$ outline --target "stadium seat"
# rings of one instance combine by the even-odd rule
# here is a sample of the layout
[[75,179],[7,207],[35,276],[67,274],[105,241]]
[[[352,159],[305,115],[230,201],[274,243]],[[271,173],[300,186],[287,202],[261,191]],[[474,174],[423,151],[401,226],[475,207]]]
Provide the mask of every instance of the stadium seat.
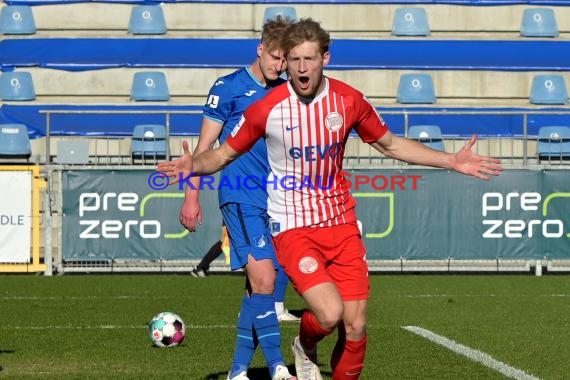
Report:
[[35,100],[36,97],[35,90],[31,74],[29,72],[15,71],[13,72],[5,72],[0,75],[0,100],[6,101]]
[[440,127],[435,125],[417,125],[413,126],[410,126],[408,132],[408,138],[415,140],[425,145],[430,147],[435,150],[444,151],[443,139]]
[[0,156],[21,157],[29,157],[31,154],[31,146],[26,125],[22,124],[0,124]]
[[548,74],[544,75],[534,75],[532,82],[530,96],[530,104],[546,104],[559,105],[568,104],[568,93],[565,81],[563,76],[559,74]]
[[430,36],[430,29],[426,10],[422,7],[403,7],[395,10],[392,27],[392,35],[397,36]]
[[263,20],[263,23],[266,23],[267,21],[275,19],[280,16],[294,21],[298,20],[295,8],[291,6],[270,6],[265,9]]
[[23,5],[8,5],[3,7],[0,12],[0,33],[6,35],[27,35],[36,33],[36,26],[31,6]]
[[397,94],[397,100],[399,103],[424,104],[431,104],[436,103],[436,97],[433,80],[430,74],[413,73],[409,74],[402,74],[400,78]]
[[137,5],[132,8],[128,29],[129,34],[144,34],[148,35],[159,34],[167,34],[167,28],[164,13],[162,7],[159,5]]
[[525,9],[523,13],[520,35],[524,37],[559,37],[559,30],[554,11],[548,8],[533,8],[531,9]]
[[539,129],[539,134],[537,147],[537,151],[539,159],[570,159],[570,127],[566,126],[544,126]]
[[165,74],[162,72],[138,72],[134,74],[131,89],[131,99],[138,101],[169,101],[170,96]]
[[131,154],[133,158],[141,158],[145,159],[158,158],[162,158],[166,157],[167,150],[166,131],[165,126],[153,124],[141,124],[135,126],[132,137]]

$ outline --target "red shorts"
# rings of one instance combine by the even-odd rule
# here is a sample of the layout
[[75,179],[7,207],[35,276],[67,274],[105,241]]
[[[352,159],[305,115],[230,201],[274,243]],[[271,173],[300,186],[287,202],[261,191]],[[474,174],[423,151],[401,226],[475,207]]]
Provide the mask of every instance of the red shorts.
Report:
[[343,300],[347,301],[368,299],[369,291],[368,266],[366,262],[366,251],[356,222],[329,227],[320,227],[314,228],[308,227],[291,229],[277,235],[274,240],[278,260],[282,265],[292,284],[299,294],[302,294],[313,286],[327,282],[334,282]]

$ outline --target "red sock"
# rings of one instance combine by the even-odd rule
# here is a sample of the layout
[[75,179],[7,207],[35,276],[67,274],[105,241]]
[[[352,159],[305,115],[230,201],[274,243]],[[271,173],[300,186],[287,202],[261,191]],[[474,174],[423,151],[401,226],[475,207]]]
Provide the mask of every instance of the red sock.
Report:
[[327,330],[320,326],[315,316],[312,312],[307,310],[303,314],[300,325],[300,331],[299,336],[302,346],[308,350],[313,350],[318,342],[331,333],[334,330]]
[[366,346],[367,338],[365,335],[361,340],[357,341],[343,340],[339,340],[336,345],[331,358],[331,366],[333,373],[333,380],[353,380],[358,379],[362,370],[366,351]]

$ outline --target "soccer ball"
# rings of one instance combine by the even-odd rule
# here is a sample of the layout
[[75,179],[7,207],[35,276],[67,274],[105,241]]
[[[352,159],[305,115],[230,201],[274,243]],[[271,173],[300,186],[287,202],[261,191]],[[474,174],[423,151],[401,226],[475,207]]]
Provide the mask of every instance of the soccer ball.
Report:
[[153,317],[149,324],[149,336],[152,343],[158,347],[174,347],[179,345],[185,339],[185,325],[182,319],[177,314],[170,312],[162,312]]

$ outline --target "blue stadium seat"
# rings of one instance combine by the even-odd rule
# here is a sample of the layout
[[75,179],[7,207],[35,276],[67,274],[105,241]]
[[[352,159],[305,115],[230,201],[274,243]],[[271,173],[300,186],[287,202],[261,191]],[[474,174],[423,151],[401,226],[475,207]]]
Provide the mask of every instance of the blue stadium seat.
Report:
[[36,26],[31,6],[21,5],[6,5],[0,11],[0,33],[7,35],[27,35],[36,33]]
[[35,100],[36,97],[34,84],[30,73],[21,71],[19,72],[15,71],[13,72],[5,72],[0,75],[0,100],[6,101]]
[[31,154],[31,146],[26,125],[22,124],[0,124],[0,156],[23,157],[29,157]]
[[520,35],[524,37],[559,37],[559,30],[554,11],[548,8],[533,8],[524,10],[522,19]]
[[169,101],[170,96],[165,74],[162,72],[148,72],[138,72],[134,74],[131,89],[131,99],[138,101]]
[[392,35],[397,36],[430,36],[430,29],[426,10],[422,7],[403,7],[395,10],[392,27]]
[[435,150],[444,151],[443,139],[440,127],[435,125],[417,125],[413,126],[410,126],[408,132],[408,138],[415,140],[425,145],[430,147]]
[[141,124],[134,127],[132,138],[131,153],[134,158],[141,158],[145,159],[158,158],[162,158],[166,157],[167,148],[166,133],[166,129],[164,125],[148,124]]
[[279,16],[294,21],[298,20],[295,7],[289,6],[270,6],[265,9],[263,20],[263,23],[266,23],[267,21],[276,19]]
[[533,78],[529,100],[531,104],[544,104],[559,105],[568,104],[568,93],[565,81],[563,76],[559,74],[548,74],[544,75],[535,75]]
[[434,87],[433,80],[430,74],[414,73],[402,74],[400,78],[397,94],[397,101],[403,104],[407,103],[416,104],[431,104],[436,103],[437,100]]
[[144,34],[148,35],[159,34],[167,34],[167,28],[163,10],[160,5],[137,5],[132,8],[128,29],[129,34]]
[[537,151],[539,159],[570,159],[570,127],[566,126],[544,126],[539,129],[539,134],[537,147]]

